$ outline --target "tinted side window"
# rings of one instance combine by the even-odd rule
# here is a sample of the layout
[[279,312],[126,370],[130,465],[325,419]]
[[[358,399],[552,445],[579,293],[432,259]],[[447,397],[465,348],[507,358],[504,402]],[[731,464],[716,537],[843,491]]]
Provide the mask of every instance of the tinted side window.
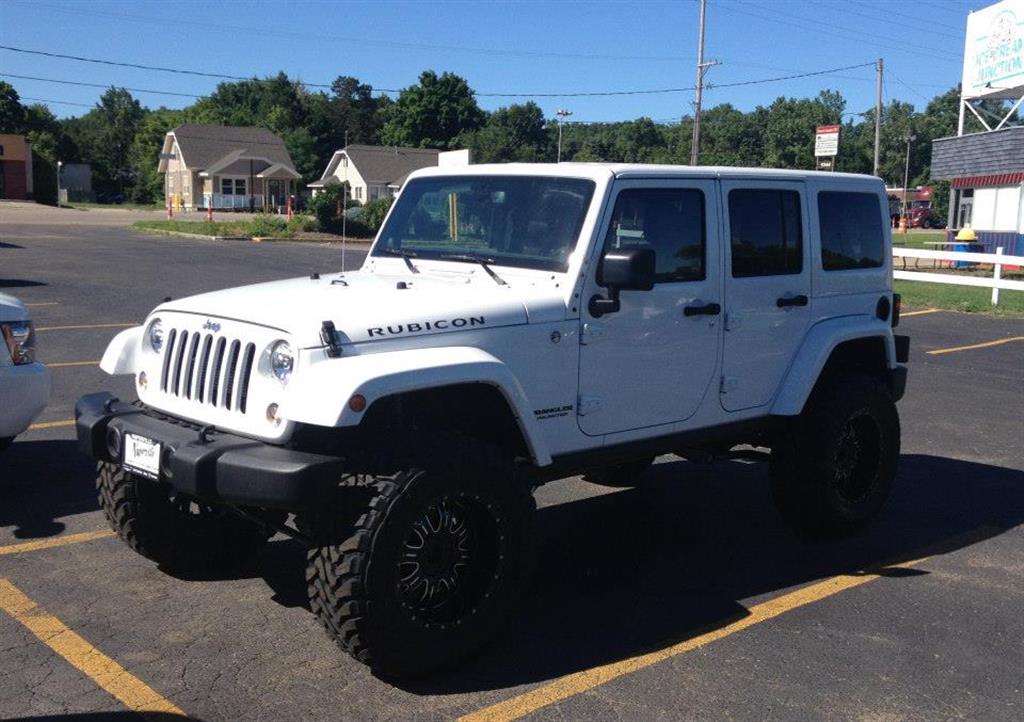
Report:
[[695,189],[633,189],[623,191],[618,195],[605,241],[605,249],[652,248],[656,255],[656,282],[670,282],[703,280],[705,276],[705,201],[703,192]]
[[769,276],[800,273],[802,266],[802,242],[800,196],[797,191],[766,189],[736,189],[729,192],[729,210],[731,237],[732,275],[738,277]]
[[883,261],[884,237],[878,196],[867,193],[839,192],[820,192],[818,196],[818,204],[822,260],[823,268],[828,271],[880,267]]

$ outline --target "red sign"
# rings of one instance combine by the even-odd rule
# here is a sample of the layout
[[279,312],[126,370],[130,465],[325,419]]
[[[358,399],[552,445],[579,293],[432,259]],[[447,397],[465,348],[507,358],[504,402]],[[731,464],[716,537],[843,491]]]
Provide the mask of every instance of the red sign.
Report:
[[839,133],[841,129],[841,125],[826,125],[822,126],[818,126],[816,130],[816,134],[832,134]]

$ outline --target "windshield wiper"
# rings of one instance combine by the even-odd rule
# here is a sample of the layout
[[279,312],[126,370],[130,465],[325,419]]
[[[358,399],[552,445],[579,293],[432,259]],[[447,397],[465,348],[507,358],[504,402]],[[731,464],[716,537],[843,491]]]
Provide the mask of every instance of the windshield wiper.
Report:
[[508,285],[489,265],[496,263],[495,259],[469,254],[442,254],[439,258],[442,260],[448,260],[460,262],[479,263],[483,268],[495,281],[499,285]]
[[401,257],[404,261],[411,272],[415,274],[420,273],[419,269],[414,265],[410,259],[417,256],[416,252],[405,250],[401,250],[386,248],[379,248],[374,252],[378,254],[397,257]]

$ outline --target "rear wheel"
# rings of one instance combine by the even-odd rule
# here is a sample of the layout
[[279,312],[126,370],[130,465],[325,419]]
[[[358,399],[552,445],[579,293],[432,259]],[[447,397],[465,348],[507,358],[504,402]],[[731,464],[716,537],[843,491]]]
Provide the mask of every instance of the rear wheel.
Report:
[[528,488],[515,482],[511,461],[497,448],[470,441],[435,446],[424,460],[399,473],[374,477],[369,482],[374,492],[368,508],[348,531],[344,531],[344,512],[332,516],[342,520],[345,538],[332,538],[330,533],[308,552],[307,579],[311,606],[329,633],[345,651],[384,677],[417,677],[453,665],[474,652],[496,633],[515,605],[516,595],[526,573],[526,528],[534,505]]
[[221,569],[238,563],[254,555],[274,533],[263,526],[236,515],[226,508],[202,503],[190,496],[174,492],[169,485],[135,475],[114,464],[100,461],[96,480],[99,501],[111,526],[131,549],[143,556],[175,570],[201,571]]
[[872,377],[852,373],[825,380],[816,388],[803,413],[795,419],[772,451],[771,470],[773,497],[784,517],[798,529],[817,534],[847,533],[864,526],[878,514],[889,495],[897,468],[900,446],[900,424],[895,404],[884,385]]

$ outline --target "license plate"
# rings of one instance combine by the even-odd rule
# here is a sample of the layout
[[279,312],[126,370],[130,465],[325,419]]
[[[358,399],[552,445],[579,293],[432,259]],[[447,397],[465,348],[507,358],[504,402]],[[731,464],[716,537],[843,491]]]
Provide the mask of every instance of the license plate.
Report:
[[154,479],[158,478],[160,465],[161,449],[161,443],[135,434],[127,433],[124,440],[124,455],[123,464],[128,469]]

